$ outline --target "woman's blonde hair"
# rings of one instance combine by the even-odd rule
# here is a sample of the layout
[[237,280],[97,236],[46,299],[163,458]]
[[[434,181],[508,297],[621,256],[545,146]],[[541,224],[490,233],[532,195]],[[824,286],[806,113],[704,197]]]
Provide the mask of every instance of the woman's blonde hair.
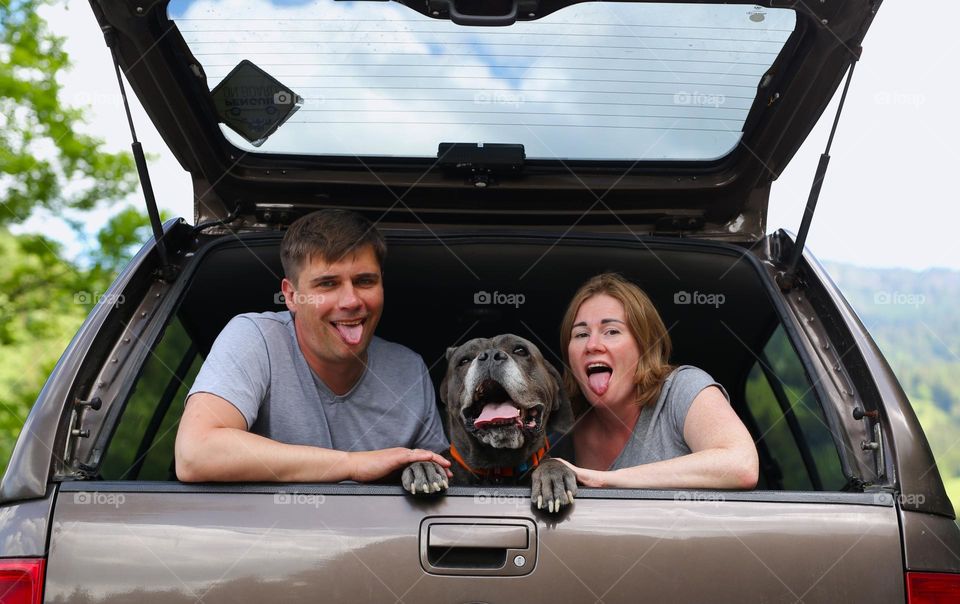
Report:
[[577,290],[568,306],[561,325],[560,341],[565,365],[563,379],[565,388],[577,417],[587,410],[588,405],[571,370],[568,347],[571,339],[574,321],[581,305],[592,296],[605,294],[619,301],[623,306],[628,330],[637,342],[640,351],[639,360],[634,377],[637,388],[636,403],[641,406],[658,399],[664,379],[674,368],[668,363],[672,349],[669,333],[651,300],[641,288],[615,273],[604,273],[592,277]]

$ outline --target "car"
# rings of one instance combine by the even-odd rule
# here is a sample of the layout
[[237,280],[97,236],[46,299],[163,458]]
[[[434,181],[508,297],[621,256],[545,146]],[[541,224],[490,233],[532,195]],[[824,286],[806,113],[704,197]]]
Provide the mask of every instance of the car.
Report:
[[[883,355],[827,273],[804,244],[830,154],[824,153],[798,234],[766,229],[770,189],[817,121],[852,73],[879,2],[579,2],[575,0],[409,0],[395,1],[91,0],[91,6],[120,68],[173,153],[194,180],[195,216],[160,222],[142,160],[139,164],[154,234],[104,294],[56,365],[26,421],[0,485],[0,592],[4,602],[172,602],[587,601],[911,603],[959,601],[960,531],[921,425]],[[535,509],[525,488],[453,486],[441,497],[413,498],[397,484],[186,484],[175,480],[174,438],[186,394],[218,332],[239,312],[281,310],[279,243],[285,228],[300,215],[325,207],[350,208],[375,220],[390,245],[384,275],[388,303],[377,334],[418,351],[438,385],[448,346],[477,337],[513,332],[534,343],[560,368],[558,327],[566,304],[579,284],[600,271],[617,271],[644,287],[660,311],[673,341],[673,363],[701,366],[727,388],[733,407],[755,439],[761,465],[756,490],[581,489],[574,504],[558,515]]]

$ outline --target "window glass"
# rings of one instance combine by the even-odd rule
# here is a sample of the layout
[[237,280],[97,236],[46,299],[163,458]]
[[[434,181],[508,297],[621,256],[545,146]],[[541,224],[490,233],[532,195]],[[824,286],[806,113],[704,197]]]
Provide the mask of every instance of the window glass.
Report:
[[[250,61],[304,101],[286,122],[286,109],[266,92],[270,84],[232,86],[221,129],[228,140],[243,150],[271,153],[436,157],[441,142],[522,144],[530,159],[645,160],[712,160],[725,156],[736,146],[761,82],[797,24],[794,10],[737,4],[723,5],[632,2],[583,2],[530,21],[520,21],[508,27],[467,27],[423,15],[396,2],[220,0],[172,0],[167,11],[204,70],[211,91],[243,60]],[[227,124],[244,131],[246,115],[253,121],[273,120],[284,123],[259,146],[254,146]],[[289,104],[297,98],[281,91],[281,100]]]
[[174,441],[185,398],[202,364],[202,359],[195,351],[188,335],[178,320],[174,320],[167,329],[161,341],[144,365],[144,370],[124,408],[117,428],[102,462],[100,475],[107,480],[173,480]]
[[834,439],[827,424],[813,386],[807,378],[801,362],[782,327],[778,327],[764,348],[761,360],[754,365],[749,374],[745,389],[745,399],[760,431],[760,437],[782,475],[783,488],[787,490],[805,490],[821,488],[825,490],[840,490],[846,484]]

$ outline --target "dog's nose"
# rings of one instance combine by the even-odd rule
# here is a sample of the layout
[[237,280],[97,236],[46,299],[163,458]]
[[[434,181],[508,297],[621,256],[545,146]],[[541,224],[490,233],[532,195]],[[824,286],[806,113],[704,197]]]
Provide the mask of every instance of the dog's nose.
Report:
[[493,361],[497,362],[501,362],[507,359],[508,355],[504,352],[500,350],[488,350],[482,352],[477,356],[477,360],[483,362],[487,361],[492,356]]

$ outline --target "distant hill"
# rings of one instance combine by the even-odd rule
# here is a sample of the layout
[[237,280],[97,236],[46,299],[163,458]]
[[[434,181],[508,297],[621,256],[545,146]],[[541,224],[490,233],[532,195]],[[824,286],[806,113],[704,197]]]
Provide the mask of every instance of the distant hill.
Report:
[[826,262],[827,270],[866,326],[891,365],[920,419],[955,507],[960,511],[960,303],[960,271],[937,269],[917,272],[903,269],[878,269]]

